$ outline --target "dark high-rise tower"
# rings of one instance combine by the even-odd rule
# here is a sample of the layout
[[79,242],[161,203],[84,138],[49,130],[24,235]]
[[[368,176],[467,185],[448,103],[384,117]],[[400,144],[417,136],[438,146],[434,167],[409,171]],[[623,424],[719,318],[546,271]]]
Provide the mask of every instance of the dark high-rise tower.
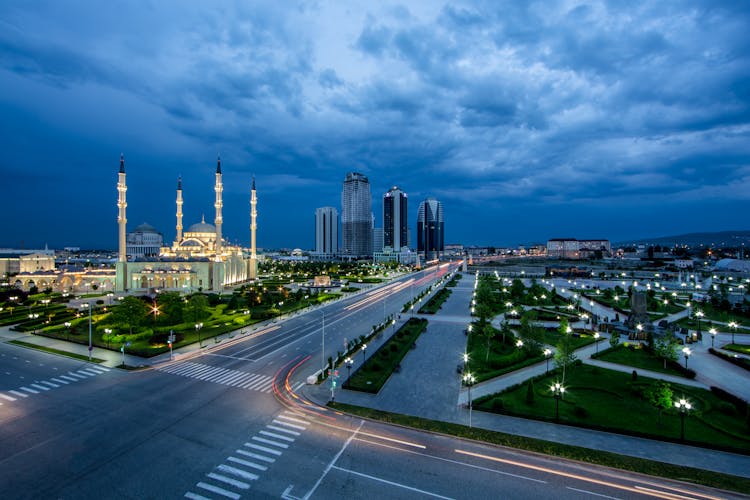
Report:
[[342,197],[341,227],[342,233],[342,254],[346,256],[371,258],[373,254],[373,231],[370,184],[367,177],[359,173],[352,172],[347,174],[343,184]]
[[408,245],[407,195],[397,187],[393,186],[383,197],[383,243],[385,247],[391,247],[394,251],[399,252],[401,248]]
[[444,249],[444,220],[442,203],[433,198],[428,198],[419,205],[417,220],[417,251],[424,256],[425,260],[439,259]]

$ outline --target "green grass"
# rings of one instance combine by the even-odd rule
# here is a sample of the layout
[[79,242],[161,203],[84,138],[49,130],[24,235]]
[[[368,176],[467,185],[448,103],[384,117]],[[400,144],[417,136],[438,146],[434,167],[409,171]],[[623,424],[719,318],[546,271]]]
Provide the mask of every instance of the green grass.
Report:
[[331,408],[369,419],[456,437],[478,441],[589,463],[660,477],[669,478],[710,487],[750,494],[750,479],[701,469],[677,465],[576,446],[477,428],[471,428],[458,424],[387,412],[341,403],[328,403]]
[[723,346],[722,349],[723,349],[743,354],[750,355],[750,345],[746,344],[738,344],[728,344]]
[[450,290],[443,288],[436,293],[426,304],[419,309],[419,314],[433,314],[437,313],[440,309],[442,305],[450,296],[452,292]]
[[[487,351],[487,345],[486,338],[476,333],[478,328],[475,322],[468,338],[467,349],[469,360],[468,370],[475,376],[477,383],[520,369],[545,359],[541,353],[533,353],[524,348],[519,349],[515,345],[516,339],[511,332],[507,334],[506,343],[502,342],[502,334],[498,332],[490,343],[489,355]],[[457,359],[457,363],[461,360]]]
[[[53,354],[60,355],[76,359],[87,361],[89,360],[88,355],[82,355],[77,353],[73,353],[31,343],[15,340],[10,340],[9,343]],[[106,360],[93,357],[92,356],[91,361],[97,363],[102,363]]]
[[621,344],[616,347],[601,351],[599,355],[594,357],[600,360],[652,371],[678,376],[684,376],[684,373],[670,367],[668,363],[665,369],[663,359],[640,347],[640,345],[630,344],[627,346]]
[[[571,336],[571,343],[574,350],[576,350],[587,345],[593,344],[596,340],[593,336],[593,332],[589,333],[580,333],[576,331],[577,336]],[[548,345],[555,346],[561,341],[562,334],[557,331],[547,330],[543,330],[542,339],[543,343]],[[600,349],[604,348],[600,344]]]
[[399,364],[412,347],[419,336],[427,328],[427,320],[419,318],[410,318],[397,332],[374,353],[370,355],[365,364],[352,374],[345,386],[348,389],[372,393],[377,393],[382,387]]
[[[656,380],[640,376],[633,381],[630,374],[587,365],[578,365],[568,370],[565,382],[566,394],[559,404],[560,421],[567,424],[647,437],[655,439],[677,441],[680,436],[680,415],[673,409],[664,411],[659,424],[657,410],[649,404],[643,394]],[[673,399],[685,397],[693,404],[694,409],[685,420],[685,437],[691,444],[734,451],[746,454],[750,454],[750,434],[745,418],[745,414],[707,390],[678,384],[670,384],[673,391]],[[530,405],[527,401],[527,386],[525,382],[500,393],[488,396],[475,402],[474,408],[542,420],[555,420],[555,400],[549,389],[550,385],[560,379],[559,370],[534,379],[534,400]]]

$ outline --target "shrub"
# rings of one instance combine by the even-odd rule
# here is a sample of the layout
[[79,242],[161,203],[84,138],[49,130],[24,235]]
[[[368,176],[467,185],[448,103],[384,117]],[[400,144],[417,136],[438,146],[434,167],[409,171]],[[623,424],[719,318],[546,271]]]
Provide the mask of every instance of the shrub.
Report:
[[504,406],[503,402],[501,398],[495,398],[492,402],[491,406],[493,411],[499,411],[503,410]]
[[527,384],[526,403],[530,405],[534,405],[534,391],[533,380],[529,380]]
[[730,403],[725,401],[721,401],[718,405],[718,411],[726,415],[727,415],[731,416],[736,414],[737,410],[734,405]]
[[635,370],[633,370],[631,374],[631,379],[632,381],[636,381],[638,377],[637,371]]
[[573,409],[573,413],[576,417],[581,419],[586,418],[588,417],[589,413],[584,407],[576,405]]

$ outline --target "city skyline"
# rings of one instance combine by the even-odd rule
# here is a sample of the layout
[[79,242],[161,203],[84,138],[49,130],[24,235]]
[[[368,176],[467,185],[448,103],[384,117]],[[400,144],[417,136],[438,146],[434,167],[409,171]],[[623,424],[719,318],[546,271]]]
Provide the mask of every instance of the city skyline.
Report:
[[[3,140],[1,199],[7,216],[0,246],[117,248],[117,165],[122,152],[128,165],[128,232],[146,222],[173,240],[174,184],[180,176],[184,186],[186,227],[213,213],[213,170],[219,154],[224,168],[224,236],[246,247],[250,241],[248,196],[254,174],[258,184],[258,247],[314,248],[309,219],[318,206],[338,206],[343,175],[354,170],[367,176],[377,197],[396,184],[414,200],[436,197],[445,205],[447,243],[516,246],[568,235],[616,241],[694,232],[745,229],[750,195],[750,64],[747,37],[750,9],[742,4],[636,3],[595,2],[590,4],[462,2],[303,4],[254,3],[125,5],[115,8],[94,2],[66,5],[8,2],[0,5],[0,124]],[[374,204],[375,227],[383,226],[381,207]]]

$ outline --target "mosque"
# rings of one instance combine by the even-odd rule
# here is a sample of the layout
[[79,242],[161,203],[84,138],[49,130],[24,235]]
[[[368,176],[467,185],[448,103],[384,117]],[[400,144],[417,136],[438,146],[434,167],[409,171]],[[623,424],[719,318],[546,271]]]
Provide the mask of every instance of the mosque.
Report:
[[127,189],[124,159],[121,155],[117,186],[118,196],[118,257],[116,265],[115,291],[120,293],[147,292],[154,290],[169,290],[186,292],[201,291],[220,292],[226,287],[257,278],[256,230],[257,200],[254,178],[251,189],[251,247],[249,257],[240,246],[232,245],[222,237],[222,226],[223,190],[221,160],[217,160],[215,179],[215,216],[213,225],[204,220],[190,226],[183,233],[182,208],[183,204],[181,178],[177,182],[176,215],[176,237],[171,246],[163,246],[156,257],[141,256],[129,261],[127,257],[126,206],[126,195]]

